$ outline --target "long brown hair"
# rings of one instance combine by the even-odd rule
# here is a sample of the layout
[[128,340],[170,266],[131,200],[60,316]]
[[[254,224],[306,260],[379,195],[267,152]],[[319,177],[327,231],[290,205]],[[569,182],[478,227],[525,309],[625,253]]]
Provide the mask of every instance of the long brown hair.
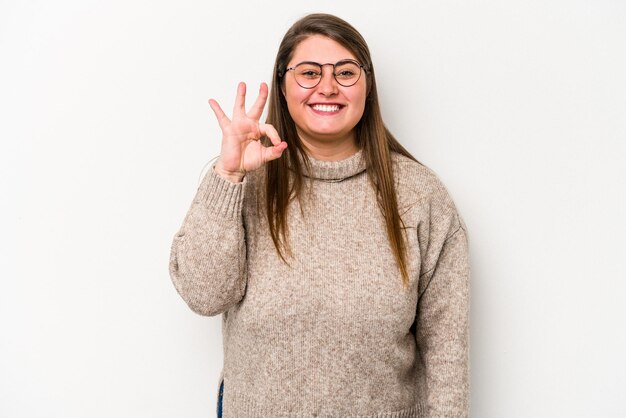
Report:
[[[355,127],[357,146],[361,148],[369,180],[376,191],[378,205],[385,220],[388,239],[396,261],[402,276],[403,286],[407,286],[409,281],[406,254],[406,247],[402,232],[404,224],[399,214],[390,153],[394,151],[418,162],[394,137],[384,124],[379,106],[374,70],[368,46],[359,32],[347,22],[335,16],[327,14],[310,14],[297,21],[286,33],[280,45],[275,62],[269,100],[267,123],[272,124],[277,130],[281,138],[287,141],[289,145],[282,157],[266,163],[265,193],[266,212],[271,237],[278,253],[282,260],[286,263],[281,248],[291,255],[291,249],[287,242],[288,231],[286,219],[288,206],[291,200],[300,196],[303,189],[303,175],[299,156],[306,155],[303,145],[297,133],[295,124],[289,113],[286,100],[281,89],[285,69],[299,43],[312,35],[323,35],[337,42],[350,51],[366,69],[367,96],[364,114]],[[272,143],[264,137],[263,142],[268,147]],[[308,158],[301,158],[305,165],[309,164]]]

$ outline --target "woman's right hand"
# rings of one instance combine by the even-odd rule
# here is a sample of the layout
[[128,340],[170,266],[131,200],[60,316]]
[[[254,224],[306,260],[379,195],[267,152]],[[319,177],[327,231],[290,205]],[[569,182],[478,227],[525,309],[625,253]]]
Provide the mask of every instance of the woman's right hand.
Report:
[[[245,83],[240,82],[237,89],[237,93],[233,113],[232,120],[228,118],[215,99],[209,99],[209,104],[216,116],[222,132],[221,154],[215,166],[216,173],[234,182],[241,182],[247,171],[253,171],[269,161],[279,158],[288,144],[281,140],[276,130],[272,125],[259,123],[268,95],[268,87],[266,83],[262,83],[256,101],[249,111],[245,112],[245,103],[246,87]],[[266,135],[274,145],[269,147],[262,145],[260,139]]]

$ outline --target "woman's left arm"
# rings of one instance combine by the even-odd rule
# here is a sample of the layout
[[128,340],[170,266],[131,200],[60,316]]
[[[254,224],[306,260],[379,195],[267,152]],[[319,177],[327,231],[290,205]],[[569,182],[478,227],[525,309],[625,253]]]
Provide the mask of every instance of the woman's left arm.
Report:
[[416,340],[419,353],[425,368],[427,385],[426,398],[422,400],[427,406],[429,418],[440,417],[469,417],[470,371],[469,343],[470,274],[468,233],[463,221],[455,210],[446,232],[433,245],[436,254],[431,256],[432,267],[420,276],[420,293],[418,301],[416,320]]

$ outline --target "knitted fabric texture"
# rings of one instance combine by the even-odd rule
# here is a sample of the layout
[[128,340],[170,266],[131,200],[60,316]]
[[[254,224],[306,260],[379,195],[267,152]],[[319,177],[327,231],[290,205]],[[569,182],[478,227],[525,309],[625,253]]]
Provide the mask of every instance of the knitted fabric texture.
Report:
[[270,235],[265,210],[264,168],[248,173],[240,184],[220,177],[212,167],[202,180],[192,204],[171,246],[170,275],[176,290],[194,312],[208,316],[222,314],[224,362],[219,382],[224,381],[223,418],[270,417],[356,417],[362,418],[463,417],[469,416],[469,318],[470,290],[469,245],[467,229],[444,185],[432,170],[397,153],[391,153],[400,214],[405,224],[409,285],[405,288],[387,237],[386,226],[367,174],[361,150],[342,161],[320,161],[311,158],[312,168],[306,173],[308,188],[301,198],[291,201],[288,213],[288,240],[294,256],[285,263],[279,258]]

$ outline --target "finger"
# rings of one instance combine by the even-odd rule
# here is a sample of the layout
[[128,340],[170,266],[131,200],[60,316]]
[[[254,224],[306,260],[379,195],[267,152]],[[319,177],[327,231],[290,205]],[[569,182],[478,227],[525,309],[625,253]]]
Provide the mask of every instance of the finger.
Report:
[[209,99],[209,104],[215,115],[218,121],[220,128],[224,129],[226,125],[226,124],[231,121],[229,119],[221,108],[217,101],[213,99]]
[[248,116],[256,120],[260,119],[265,105],[268,94],[268,87],[266,83],[262,83],[259,90],[259,94],[254,104],[248,113]]
[[245,116],[245,105],[246,85],[244,82],[240,82],[238,85],[236,98],[233,111],[233,116]]
[[283,142],[280,138],[280,137],[276,129],[270,124],[259,124],[259,131],[262,136],[267,136],[270,140],[274,146],[276,146]]
[[283,151],[287,148],[287,142],[283,141],[279,143],[281,144],[275,146],[263,148],[264,160],[266,162],[276,159],[282,156]]

